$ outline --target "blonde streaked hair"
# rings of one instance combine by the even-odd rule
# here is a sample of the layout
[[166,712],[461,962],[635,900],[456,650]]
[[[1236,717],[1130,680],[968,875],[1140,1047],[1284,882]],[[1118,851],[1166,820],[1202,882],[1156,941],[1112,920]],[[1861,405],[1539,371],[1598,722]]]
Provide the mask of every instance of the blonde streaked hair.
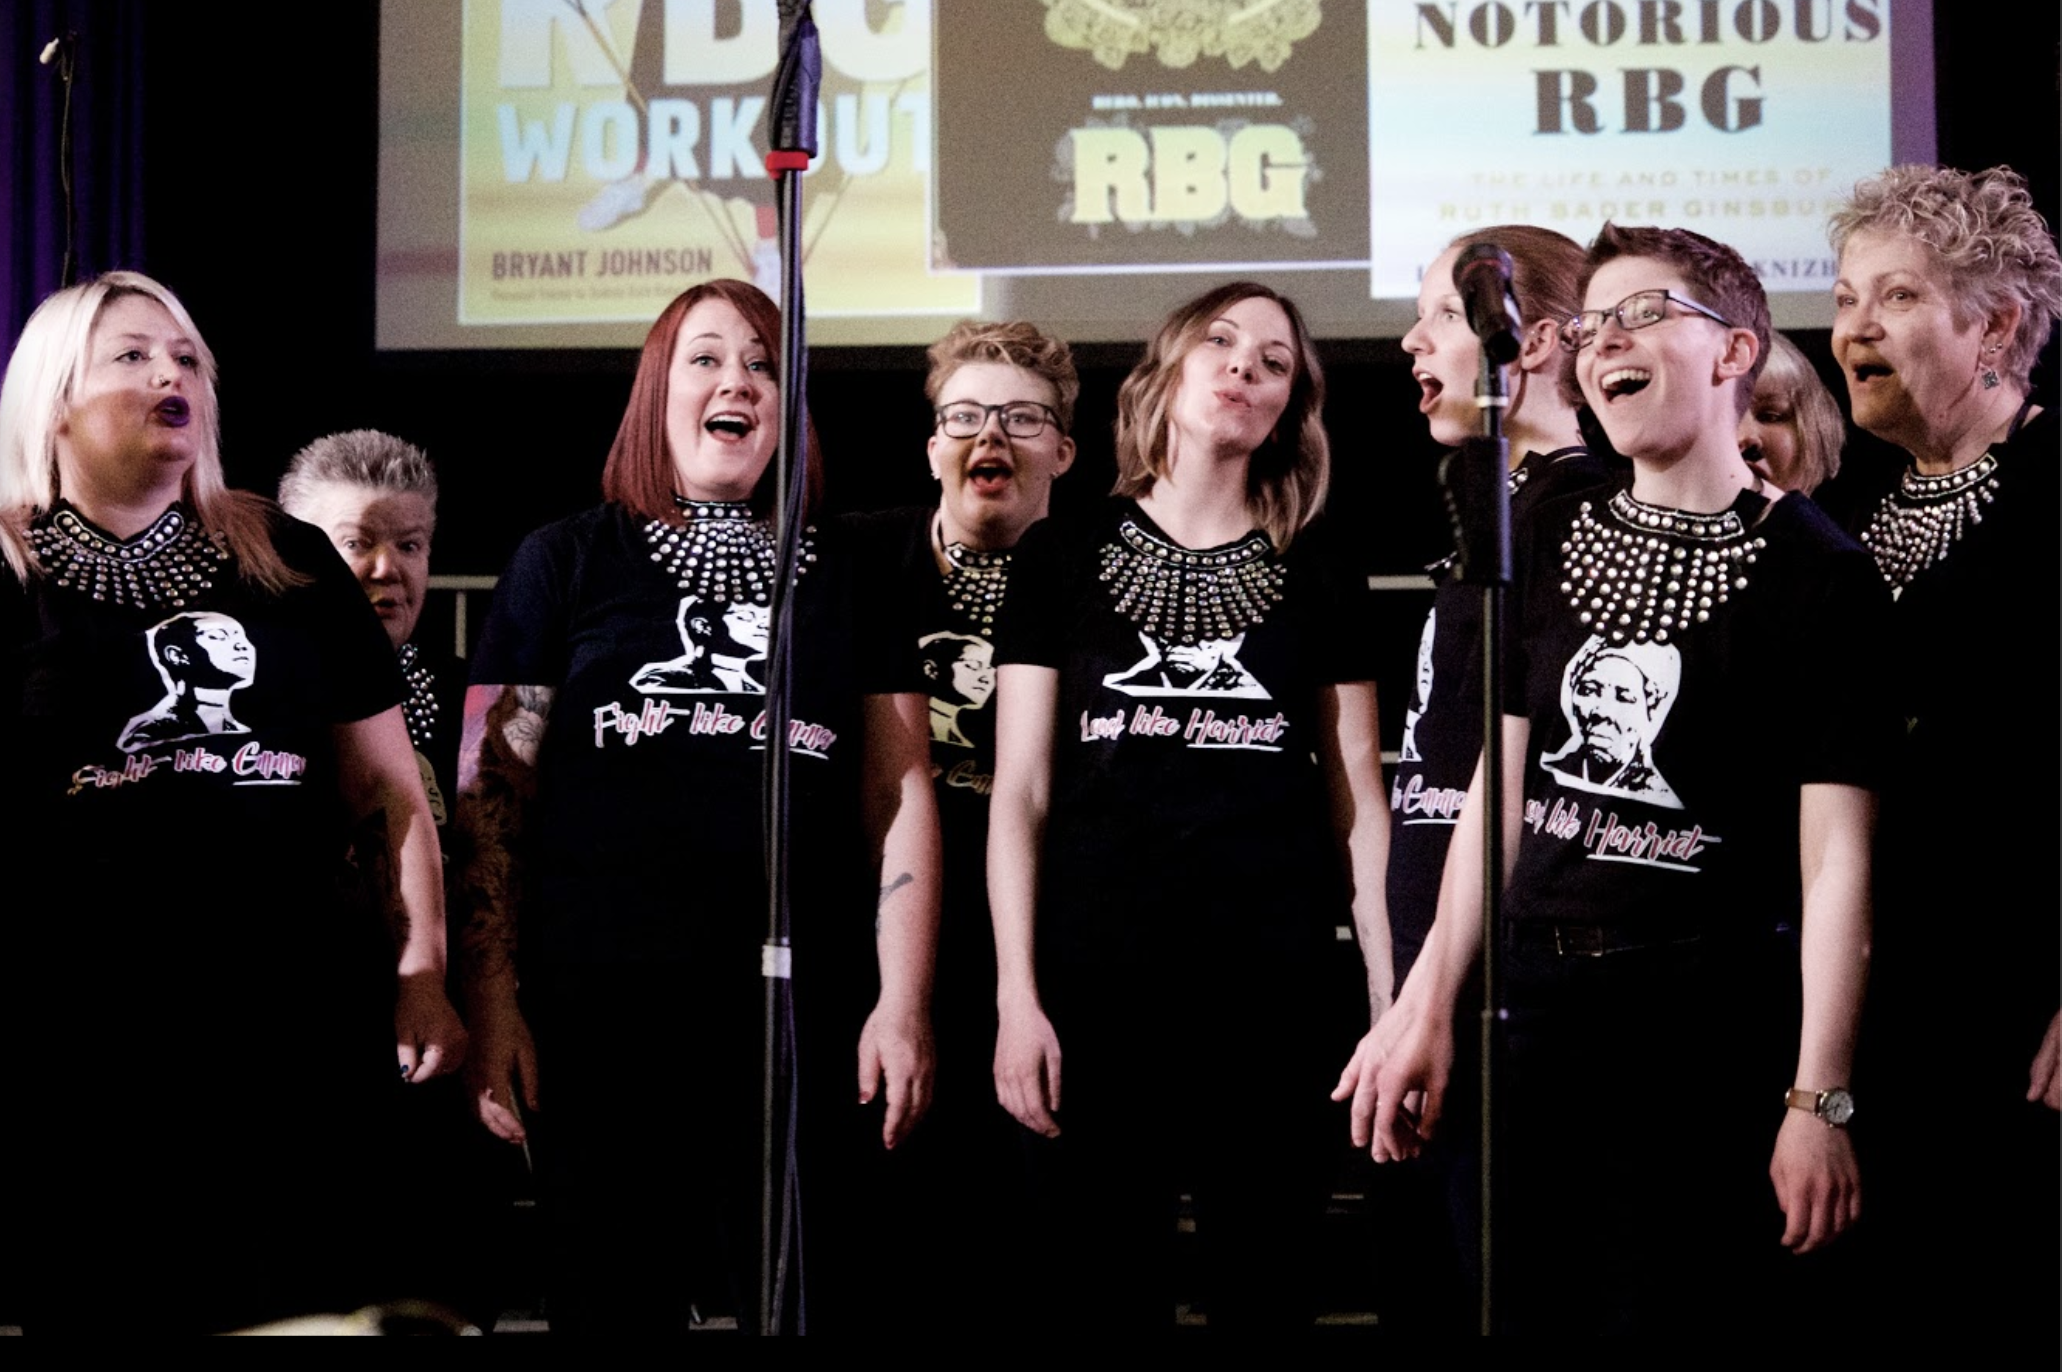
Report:
[[925,394],[934,407],[941,401],[943,385],[962,367],[972,364],[1002,364],[1030,372],[1047,383],[1056,395],[1054,409],[1063,435],[1071,430],[1080,384],[1070,345],[1029,322],[964,320],[929,347]]
[[1325,378],[1302,314],[1291,300],[1255,282],[1231,282],[1182,305],[1171,314],[1152,341],[1145,356],[1121,386],[1118,398],[1115,495],[1133,497],[1144,495],[1168,470],[1170,415],[1187,355],[1204,340],[1212,323],[1234,305],[1253,297],[1272,301],[1283,309],[1292,331],[1297,357],[1290,395],[1275,429],[1252,455],[1247,476],[1247,502],[1256,524],[1281,551],[1322,509],[1329,483],[1329,444],[1322,420]]
[[1789,411],[1789,420],[1797,434],[1801,479],[1797,489],[1807,495],[1838,473],[1847,431],[1839,406],[1820,378],[1813,364],[1789,338],[1779,332],[1772,334],[1770,351],[1754,391],[1754,409],[1772,402]]
[[57,439],[88,359],[93,330],[109,302],[128,295],[145,297],[164,307],[193,346],[199,365],[191,412],[199,450],[182,483],[182,495],[208,533],[231,552],[245,581],[275,594],[309,580],[286,565],[273,547],[270,528],[276,506],[260,496],[227,488],[221,464],[216,360],[182,303],[169,289],[140,272],[114,271],[52,294],[25,323],[0,386],[0,554],[23,584],[42,572],[26,534],[31,522],[51,509],[62,495]]

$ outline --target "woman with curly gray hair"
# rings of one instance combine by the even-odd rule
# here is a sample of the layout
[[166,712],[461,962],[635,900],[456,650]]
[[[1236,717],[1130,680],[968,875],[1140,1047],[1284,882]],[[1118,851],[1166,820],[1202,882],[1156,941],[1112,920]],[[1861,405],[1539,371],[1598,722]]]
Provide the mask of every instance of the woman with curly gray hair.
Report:
[[[2036,404],[2029,377],[2062,309],[2062,260],[2020,177],[2004,167],[1978,172],[1902,166],[1861,184],[1831,224],[1840,263],[1832,341],[1859,427],[1904,449],[1911,463],[1856,522],[1896,600],[1895,684],[1909,728],[1899,772],[1882,797],[1873,1028],[1864,1062],[1882,1084],[1873,1109],[1882,1232],[1895,1245],[1886,1274],[1927,1283],[1902,1309],[1943,1312],[1960,1327],[2035,1326],[2052,1351],[2057,1268],[2058,1024],[2058,885],[2051,845],[2062,816],[2051,780],[2058,766],[2056,625],[2062,614],[2053,549],[2059,486],[2056,412]],[[1981,867],[1955,859],[1969,849],[1943,843],[1941,821],[1972,801],[1982,807]],[[1973,1196],[1941,1157],[1943,1123],[1982,1155],[1986,1189]],[[1983,889],[2011,896],[1980,911],[1981,926],[1942,927],[1944,912],[1970,912],[1971,875],[1980,870]]]

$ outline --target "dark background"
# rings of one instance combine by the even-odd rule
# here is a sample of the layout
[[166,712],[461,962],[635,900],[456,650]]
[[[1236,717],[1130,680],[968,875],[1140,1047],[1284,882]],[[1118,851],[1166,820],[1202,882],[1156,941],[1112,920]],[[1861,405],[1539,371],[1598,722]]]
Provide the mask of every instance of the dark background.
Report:
[[[225,458],[231,483],[270,491],[290,454],[313,437],[341,428],[380,427],[422,444],[437,461],[445,484],[434,571],[492,575],[527,530],[592,502],[636,359],[634,350],[378,354],[373,347],[378,14],[370,0],[293,9],[295,34],[280,31],[288,10],[117,0],[17,0],[0,8],[0,156],[13,223],[0,254],[8,342],[33,301],[55,284],[64,241],[44,219],[24,225],[28,206],[56,198],[57,80],[34,60],[43,40],[67,27],[82,34],[76,113],[82,273],[132,266],[163,280],[184,298],[221,362]],[[1438,455],[1415,411],[1417,391],[1397,339],[1326,341],[1337,514],[1351,527],[1368,572],[1413,573],[1449,543],[1432,478]],[[2058,20],[2062,7],[1936,4],[1939,160],[1968,168],[2007,162],[2028,176],[2042,210],[2055,222],[2058,180]],[[921,448],[930,425],[919,348],[821,350],[813,356],[809,398],[823,438],[828,505],[834,510],[928,501],[931,489]],[[1080,349],[1084,388],[1076,428],[1082,460],[1055,497],[1062,506],[1093,499],[1108,488],[1114,391],[1140,348],[1101,344]],[[1415,648],[1422,599],[1392,594],[1374,631],[1393,648],[1385,682],[1399,682]],[[1824,332],[1804,331],[1798,339],[1833,379]],[[1884,460],[1865,437],[1849,447],[1851,467]]]

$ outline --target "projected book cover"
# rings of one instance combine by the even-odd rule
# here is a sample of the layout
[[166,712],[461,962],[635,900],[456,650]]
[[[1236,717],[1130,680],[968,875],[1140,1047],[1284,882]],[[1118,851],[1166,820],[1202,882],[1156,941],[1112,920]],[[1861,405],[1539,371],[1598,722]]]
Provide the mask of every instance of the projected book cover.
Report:
[[1200,267],[1363,263],[1367,240],[1365,13],[1360,5],[1332,0],[1010,0],[936,6],[938,111],[935,264],[938,268],[1014,271],[1194,270]]
[[[467,324],[649,320],[682,288],[717,276],[744,277],[777,295],[775,188],[764,168],[770,87],[778,57],[777,9],[772,3],[734,6],[725,32],[717,5],[637,0],[467,0],[464,24],[459,318]],[[926,238],[931,106],[929,10],[925,4],[816,4],[823,60],[818,156],[804,182],[803,238],[812,314],[948,314],[977,308],[979,281],[931,274]]]

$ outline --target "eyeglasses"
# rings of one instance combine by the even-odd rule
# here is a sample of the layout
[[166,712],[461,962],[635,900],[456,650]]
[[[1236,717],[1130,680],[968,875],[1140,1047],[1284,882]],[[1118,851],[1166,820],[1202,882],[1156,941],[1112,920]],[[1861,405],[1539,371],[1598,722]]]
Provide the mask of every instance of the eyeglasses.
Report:
[[1671,301],[1680,307],[1710,319],[1725,327],[1732,327],[1729,321],[1709,307],[1676,295],[1665,289],[1640,291],[1628,296],[1610,310],[1593,310],[1580,312],[1561,326],[1560,341],[1563,349],[1572,353],[1578,352],[1593,342],[1607,318],[1614,318],[1621,329],[1630,332],[1648,327],[1667,318],[1665,304]]
[[1059,416],[1051,407],[1037,402],[1020,401],[994,405],[983,405],[970,402],[953,403],[935,410],[937,421],[946,436],[962,440],[976,437],[986,425],[989,414],[999,414],[1004,433],[1010,437],[1026,439],[1038,436],[1049,425],[1060,428]]

